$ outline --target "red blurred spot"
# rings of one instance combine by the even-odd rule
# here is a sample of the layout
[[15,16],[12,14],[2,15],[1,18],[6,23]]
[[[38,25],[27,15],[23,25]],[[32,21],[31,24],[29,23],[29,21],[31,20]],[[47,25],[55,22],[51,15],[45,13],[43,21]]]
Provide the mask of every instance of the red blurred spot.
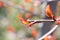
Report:
[[10,26],[7,28],[9,32],[15,32],[15,29],[11,26]]
[[31,14],[27,13],[26,15],[25,13],[25,18],[31,18]]
[[25,2],[31,2],[33,0],[25,0]]
[[32,29],[32,36],[35,37],[37,36],[37,31],[34,27],[34,29]]
[[3,3],[4,2],[0,1],[0,8],[3,7]]

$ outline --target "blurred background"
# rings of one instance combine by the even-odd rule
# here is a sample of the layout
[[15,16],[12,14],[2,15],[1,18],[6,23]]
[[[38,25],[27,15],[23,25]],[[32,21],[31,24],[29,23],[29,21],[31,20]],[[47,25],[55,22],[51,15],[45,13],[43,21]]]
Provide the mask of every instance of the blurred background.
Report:
[[[41,22],[40,25],[38,24],[33,25],[31,28],[26,28],[27,25],[23,24],[23,23],[21,23],[21,21],[18,19],[18,17],[23,17],[24,19],[34,19],[35,20],[35,19],[42,19],[43,16],[45,15],[43,13],[44,11],[46,6],[46,2],[43,0],[43,2],[41,0],[2,0],[2,1],[7,3],[8,1],[10,1],[10,4],[12,4],[13,3],[14,5],[13,6],[7,5],[5,3],[1,5],[5,5],[2,8],[0,8],[0,40],[36,40],[38,36],[38,33],[40,35],[39,32],[41,27],[38,26],[42,26]],[[60,37],[60,32],[59,32],[60,27],[59,27],[56,29],[55,35],[56,35],[57,39],[59,40]],[[57,16],[60,16],[60,2],[58,3],[58,6],[57,6]],[[0,2],[0,4],[2,3]],[[20,9],[19,7],[21,7]],[[0,0],[1,1],[1,0]],[[41,3],[42,2],[42,3]],[[15,5],[16,5],[16,6]]]

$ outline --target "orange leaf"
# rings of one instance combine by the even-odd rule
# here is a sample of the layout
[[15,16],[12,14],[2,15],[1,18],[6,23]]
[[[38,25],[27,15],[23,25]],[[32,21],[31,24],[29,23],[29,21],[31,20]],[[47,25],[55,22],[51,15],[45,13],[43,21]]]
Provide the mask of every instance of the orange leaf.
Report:
[[51,10],[50,5],[47,5],[46,10],[46,16],[53,18],[53,14]]

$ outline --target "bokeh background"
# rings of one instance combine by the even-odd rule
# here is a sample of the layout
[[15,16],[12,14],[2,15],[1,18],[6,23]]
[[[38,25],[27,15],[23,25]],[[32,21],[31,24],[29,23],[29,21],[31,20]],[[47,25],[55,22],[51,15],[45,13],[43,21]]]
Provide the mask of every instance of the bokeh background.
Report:
[[[25,19],[27,19],[29,18],[24,17],[27,15],[25,14],[29,14],[33,16],[30,18],[28,19],[34,19],[34,20],[37,19],[43,19],[41,18],[45,15],[43,13],[45,9],[46,3],[47,2],[44,2],[41,4],[42,1],[38,0],[2,0],[5,2],[9,1],[13,3],[18,6],[21,6],[22,9],[11,7],[13,6],[8,5],[4,6],[5,7],[0,8],[0,40],[37,40],[35,39],[39,36],[36,34],[38,34],[40,30],[40,27],[38,27],[43,25],[41,24],[42,25],[36,24],[34,25],[30,28],[26,28],[27,25],[26,25],[22,23],[20,22],[22,21],[18,20],[18,16],[20,15],[21,16]],[[56,30],[55,34],[58,40],[59,40],[60,36],[60,32],[58,31],[60,31],[60,27],[59,26]],[[56,11],[58,17],[59,15],[60,17],[60,3],[59,1],[57,8],[57,13]],[[28,11],[23,10],[25,9]],[[41,34],[39,34],[39,35],[40,35]],[[35,36],[36,36],[36,37],[35,38]]]

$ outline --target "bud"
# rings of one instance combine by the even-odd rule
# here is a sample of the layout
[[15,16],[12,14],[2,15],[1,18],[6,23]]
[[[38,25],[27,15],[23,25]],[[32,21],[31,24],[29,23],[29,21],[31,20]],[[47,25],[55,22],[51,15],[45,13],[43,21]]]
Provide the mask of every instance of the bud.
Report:
[[23,20],[22,23],[25,24],[29,24],[29,22],[25,20]]

